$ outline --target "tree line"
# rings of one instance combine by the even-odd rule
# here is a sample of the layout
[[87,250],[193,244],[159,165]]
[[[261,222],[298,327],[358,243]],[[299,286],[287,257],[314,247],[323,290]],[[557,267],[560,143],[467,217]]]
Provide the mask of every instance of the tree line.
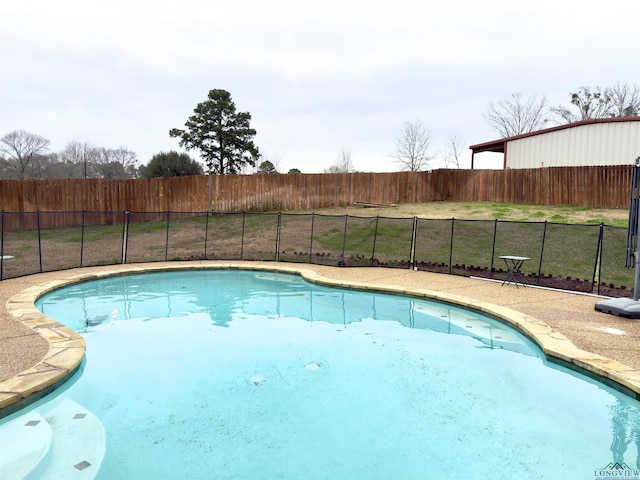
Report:
[[50,141],[42,136],[22,130],[10,131],[0,139],[0,179],[15,179],[74,178],[133,178],[137,176],[137,158],[135,153],[125,147],[109,148],[93,146],[87,142],[70,141],[61,152],[49,152]]
[[[206,100],[198,104],[182,129],[174,128],[168,132],[170,137],[178,139],[178,145],[188,151],[197,150],[204,166],[187,154],[174,151],[157,153],[147,164],[140,165],[135,153],[124,147],[114,149],[94,146],[87,142],[71,141],[61,152],[49,153],[50,141],[43,137],[23,130],[13,131],[0,138],[0,179],[83,178],[144,178],[210,174],[221,175],[247,172],[258,174],[279,174],[277,159],[265,159],[253,141],[257,131],[251,127],[251,113],[238,112],[229,92],[221,89],[209,90]],[[524,98],[520,93],[513,93],[509,98],[490,103],[484,117],[493,129],[505,138],[542,129],[548,122],[569,123],[594,118],[640,116],[640,85],[619,82],[610,87],[582,87],[569,94],[569,105],[549,106],[545,96]],[[437,154],[432,149],[432,136],[420,119],[405,122],[396,141],[395,150],[389,155],[401,170],[416,171],[428,169]],[[441,156],[447,168],[460,168],[464,140],[455,133],[447,139],[446,150]],[[343,148],[325,173],[348,173],[356,171],[350,151]],[[289,169],[289,174],[301,173],[297,168]]]

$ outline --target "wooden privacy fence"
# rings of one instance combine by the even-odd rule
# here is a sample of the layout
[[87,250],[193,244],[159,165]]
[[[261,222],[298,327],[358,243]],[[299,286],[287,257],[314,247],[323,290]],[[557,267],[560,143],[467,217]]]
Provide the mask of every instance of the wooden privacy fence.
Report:
[[157,212],[166,211],[195,212],[212,211],[228,213],[243,212],[310,209],[350,204],[356,201],[369,201],[377,203],[412,203],[425,201],[429,174],[425,172],[401,172],[395,173],[313,174],[278,175],[236,175],[117,180],[105,179],[83,179],[0,181],[0,210],[18,212],[49,211],[138,211]]
[[432,172],[430,201],[444,200],[505,202],[538,205],[575,205],[599,208],[628,208],[632,165],[620,166],[558,167],[531,169],[483,170],[448,170]]
[[[211,211],[224,213],[305,210],[364,202],[382,204],[439,201],[485,201],[548,205],[555,204],[578,205],[602,208],[628,208],[632,165],[615,166],[566,167],[508,170],[453,170],[445,169],[423,172],[324,174],[197,176],[172,178],[116,180],[98,179],[24,180],[20,181],[0,180],[0,210],[7,212],[57,211],[62,212],[110,212],[127,211],[150,212],[200,212]],[[59,226],[65,226],[64,216],[60,216]]]

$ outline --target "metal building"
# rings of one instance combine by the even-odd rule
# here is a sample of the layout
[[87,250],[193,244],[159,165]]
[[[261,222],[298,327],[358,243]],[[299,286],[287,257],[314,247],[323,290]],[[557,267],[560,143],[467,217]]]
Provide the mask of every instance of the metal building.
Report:
[[567,166],[626,165],[631,164],[640,154],[640,117],[625,117],[621,118],[591,119],[558,126],[524,134],[470,146],[472,153],[471,166],[473,170],[475,154],[483,152],[495,152],[503,154],[503,167],[516,169]]

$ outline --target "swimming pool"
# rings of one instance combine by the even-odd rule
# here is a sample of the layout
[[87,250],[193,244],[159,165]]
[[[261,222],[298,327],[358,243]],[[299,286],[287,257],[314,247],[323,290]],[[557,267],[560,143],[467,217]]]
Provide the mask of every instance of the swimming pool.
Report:
[[589,478],[613,461],[637,466],[638,402],[596,382],[545,361],[539,349],[520,334],[494,320],[457,307],[412,298],[318,286],[291,275],[263,272],[217,270],[159,273],[116,277],[67,287],[39,299],[38,306],[46,314],[81,332],[87,341],[87,361],[82,376],[61,395],[94,413],[106,430],[106,452],[101,471],[108,478]]

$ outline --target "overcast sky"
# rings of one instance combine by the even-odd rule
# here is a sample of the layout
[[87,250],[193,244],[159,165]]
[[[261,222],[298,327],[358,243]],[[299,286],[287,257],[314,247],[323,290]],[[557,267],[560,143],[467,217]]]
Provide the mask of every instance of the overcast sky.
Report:
[[[448,138],[455,134],[464,139],[464,168],[470,165],[469,145],[499,138],[483,117],[488,105],[520,91],[524,97],[545,96],[551,105],[568,104],[569,93],[581,86],[610,86],[617,82],[640,83],[640,0],[579,1],[427,0],[325,0],[317,3],[298,0],[196,0],[168,1],[17,0],[2,2],[0,9],[0,136],[20,128],[51,140],[51,152],[61,151],[69,141],[84,141],[107,148],[125,147],[135,152],[143,164],[159,151],[179,150],[178,139],[168,137],[170,128],[182,128],[198,103],[206,100],[209,89],[229,90],[238,110],[251,112],[256,145],[283,173],[294,167],[305,173],[318,173],[335,163],[341,150],[349,152],[358,171],[393,171],[401,169],[390,157],[405,121],[420,120],[433,139],[433,153],[444,151]],[[476,156],[476,168],[500,167],[494,156]]]

